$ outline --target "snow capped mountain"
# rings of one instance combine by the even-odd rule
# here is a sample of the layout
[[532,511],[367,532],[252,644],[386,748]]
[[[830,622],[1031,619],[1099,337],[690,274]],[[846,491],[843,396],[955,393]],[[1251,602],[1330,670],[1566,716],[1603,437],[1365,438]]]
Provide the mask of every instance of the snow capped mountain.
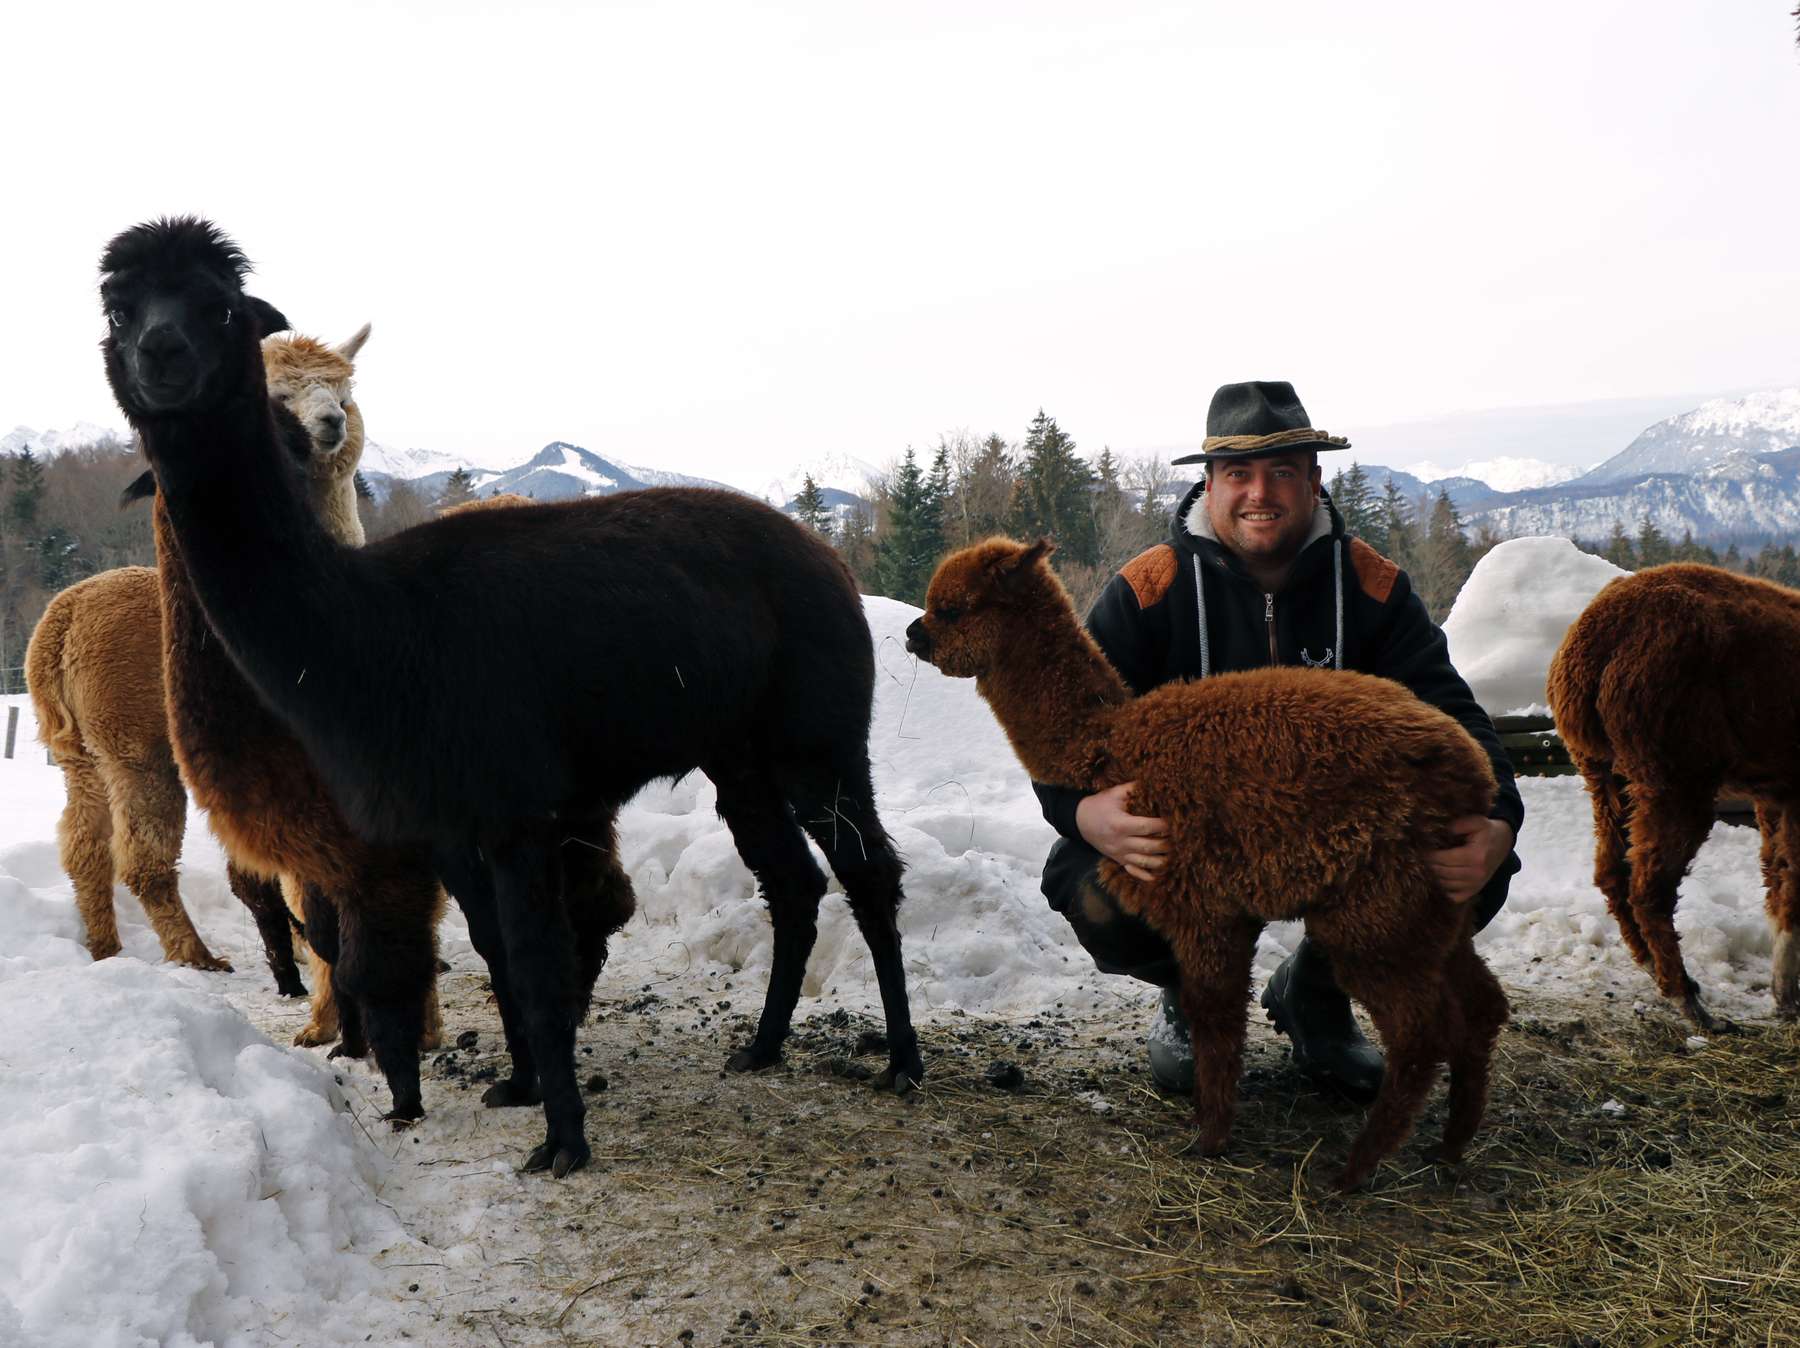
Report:
[[826,494],[829,504],[834,494],[865,500],[871,495],[871,481],[880,477],[880,471],[872,464],[847,452],[840,451],[797,467],[782,477],[770,480],[761,491],[764,499],[777,506],[785,508],[800,491],[808,473]]
[[365,474],[379,474],[398,479],[412,479],[438,473],[448,474],[460,466],[468,468],[472,473],[485,472],[493,476],[492,470],[476,469],[466,461],[438,451],[420,448],[397,448],[366,440],[360,467]]
[[1581,468],[1530,458],[1508,456],[1474,462],[1458,467],[1448,468],[1429,462],[1412,465],[1411,472],[1423,481],[1434,484],[1445,478],[1474,479],[1499,492],[1512,492],[1555,485],[1579,477],[1582,472]]
[[39,431],[22,425],[0,437],[0,454],[15,454],[29,448],[38,459],[82,446],[100,443],[130,445],[130,434],[124,430],[85,422],[78,422],[68,429]]
[[1715,399],[1693,410],[1649,426],[1627,448],[1577,479],[1583,483],[1611,482],[1658,473],[1697,473],[1719,463],[1735,450],[1756,456],[1800,445],[1800,387],[1756,393],[1739,399]]

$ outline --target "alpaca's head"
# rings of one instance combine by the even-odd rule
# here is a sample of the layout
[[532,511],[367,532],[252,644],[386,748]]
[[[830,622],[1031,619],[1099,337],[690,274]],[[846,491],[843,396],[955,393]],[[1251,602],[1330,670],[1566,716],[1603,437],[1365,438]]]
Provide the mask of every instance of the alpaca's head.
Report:
[[906,649],[952,677],[978,677],[986,673],[1023,631],[1042,630],[1060,616],[1073,619],[1071,600],[1046,560],[1055,547],[1047,538],[1028,545],[1001,536],[953,553],[938,566],[928,586],[925,613],[907,628]]
[[355,357],[370,336],[370,325],[365,324],[352,337],[334,347],[309,337],[288,333],[262,342],[269,397],[285,405],[305,427],[312,447],[307,467],[309,475],[320,482],[337,482],[354,473],[364,449],[364,428],[362,414],[352,395]]
[[141,224],[113,238],[102,255],[100,294],[109,329],[102,344],[109,382],[122,411],[133,420],[208,410],[261,383],[260,339],[289,325],[274,307],[243,292],[243,280],[251,265],[237,246],[214,225],[198,218],[182,217]]

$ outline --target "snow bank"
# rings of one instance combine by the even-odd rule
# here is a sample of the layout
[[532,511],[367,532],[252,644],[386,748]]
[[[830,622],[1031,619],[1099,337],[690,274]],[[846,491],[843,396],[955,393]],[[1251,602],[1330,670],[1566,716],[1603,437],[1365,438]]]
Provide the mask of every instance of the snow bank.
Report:
[[374,1196],[374,1149],[354,1145],[351,1121],[318,1062],[275,1047],[221,996],[216,980],[188,970],[151,967],[133,957],[90,964],[59,913],[21,946],[38,952],[46,967],[31,970],[14,939],[23,935],[19,884],[8,875],[0,908],[9,914],[5,939],[14,955],[0,968],[0,1023],[8,1028],[0,1051],[0,1157],[7,1177],[7,1201],[0,1206],[0,1340],[50,1348],[164,1344],[172,1348],[234,1339],[249,1327],[274,1327],[295,1342],[360,1342],[370,1330],[356,1300],[375,1287],[368,1253],[405,1235]]
[[1569,625],[1609,580],[1627,573],[1600,558],[1581,552],[1566,538],[1542,537],[1509,540],[1498,545],[1478,562],[1443,625],[1453,663],[1469,683],[1479,703],[1495,715],[1525,712],[1547,713],[1545,683],[1549,662]]

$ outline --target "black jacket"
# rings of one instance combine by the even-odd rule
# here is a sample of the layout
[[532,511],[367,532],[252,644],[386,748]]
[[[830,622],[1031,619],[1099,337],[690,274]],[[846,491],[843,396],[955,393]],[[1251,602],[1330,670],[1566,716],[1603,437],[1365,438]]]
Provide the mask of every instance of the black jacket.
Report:
[[[1198,483],[1175,512],[1170,540],[1139,555],[1111,580],[1088,614],[1087,628],[1126,682],[1138,695],[1172,680],[1281,664],[1339,667],[1393,679],[1458,721],[1488,751],[1500,787],[1492,815],[1509,823],[1517,836],[1524,809],[1509,762],[1490,720],[1448,658],[1446,640],[1412,589],[1406,572],[1345,532],[1341,518],[1323,493],[1312,532],[1280,593],[1268,596],[1211,533],[1202,509],[1196,516],[1200,532],[1190,532],[1186,522],[1204,487]],[[1087,791],[1034,783],[1047,821],[1064,837],[1079,839],[1074,810]]]

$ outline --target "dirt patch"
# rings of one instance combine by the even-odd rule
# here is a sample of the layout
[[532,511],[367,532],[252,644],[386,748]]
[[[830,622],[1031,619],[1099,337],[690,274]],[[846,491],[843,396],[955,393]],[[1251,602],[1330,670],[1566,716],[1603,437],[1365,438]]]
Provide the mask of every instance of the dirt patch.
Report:
[[[1800,1038],[1792,1027],[1754,1026],[1699,1047],[1669,1012],[1559,1006],[1521,994],[1500,1044],[1488,1122],[1459,1170],[1430,1166],[1422,1154],[1441,1126],[1441,1090],[1419,1134],[1379,1171],[1371,1192],[1345,1199],[1327,1188],[1362,1114],[1316,1093],[1287,1070],[1285,1045],[1257,1021],[1251,1035],[1234,1146],[1220,1161],[1188,1154],[1187,1104],[1150,1088],[1141,1037],[1148,1013],[1045,1012],[1026,1021],[936,1014],[920,1026],[929,1081],[905,1100],[867,1086],[884,1061],[879,1022],[840,1010],[802,1023],[782,1067],[752,1077],[724,1075],[719,1066],[750,1034],[761,991],[696,976],[604,994],[579,1039],[594,1165],[559,1183],[513,1170],[542,1132],[537,1110],[484,1111],[479,1091],[505,1064],[484,979],[445,976],[445,1029],[460,1046],[429,1057],[424,1124],[395,1136],[376,1124],[386,1093],[361,1064],[343,1073],[355,1111],[396,1164],[382,1194],[419,1243],[383,1254],[399,1296],[433,1318],[432,1342],[500,1344],[1528,1344],[1781,1343],[1800,1320],[1800,1266],[1791,1223],[1800,1194],[1800,1093],[1790,1073]],[[304,1018],[272,997],[247,1010],[277,1036]]]

